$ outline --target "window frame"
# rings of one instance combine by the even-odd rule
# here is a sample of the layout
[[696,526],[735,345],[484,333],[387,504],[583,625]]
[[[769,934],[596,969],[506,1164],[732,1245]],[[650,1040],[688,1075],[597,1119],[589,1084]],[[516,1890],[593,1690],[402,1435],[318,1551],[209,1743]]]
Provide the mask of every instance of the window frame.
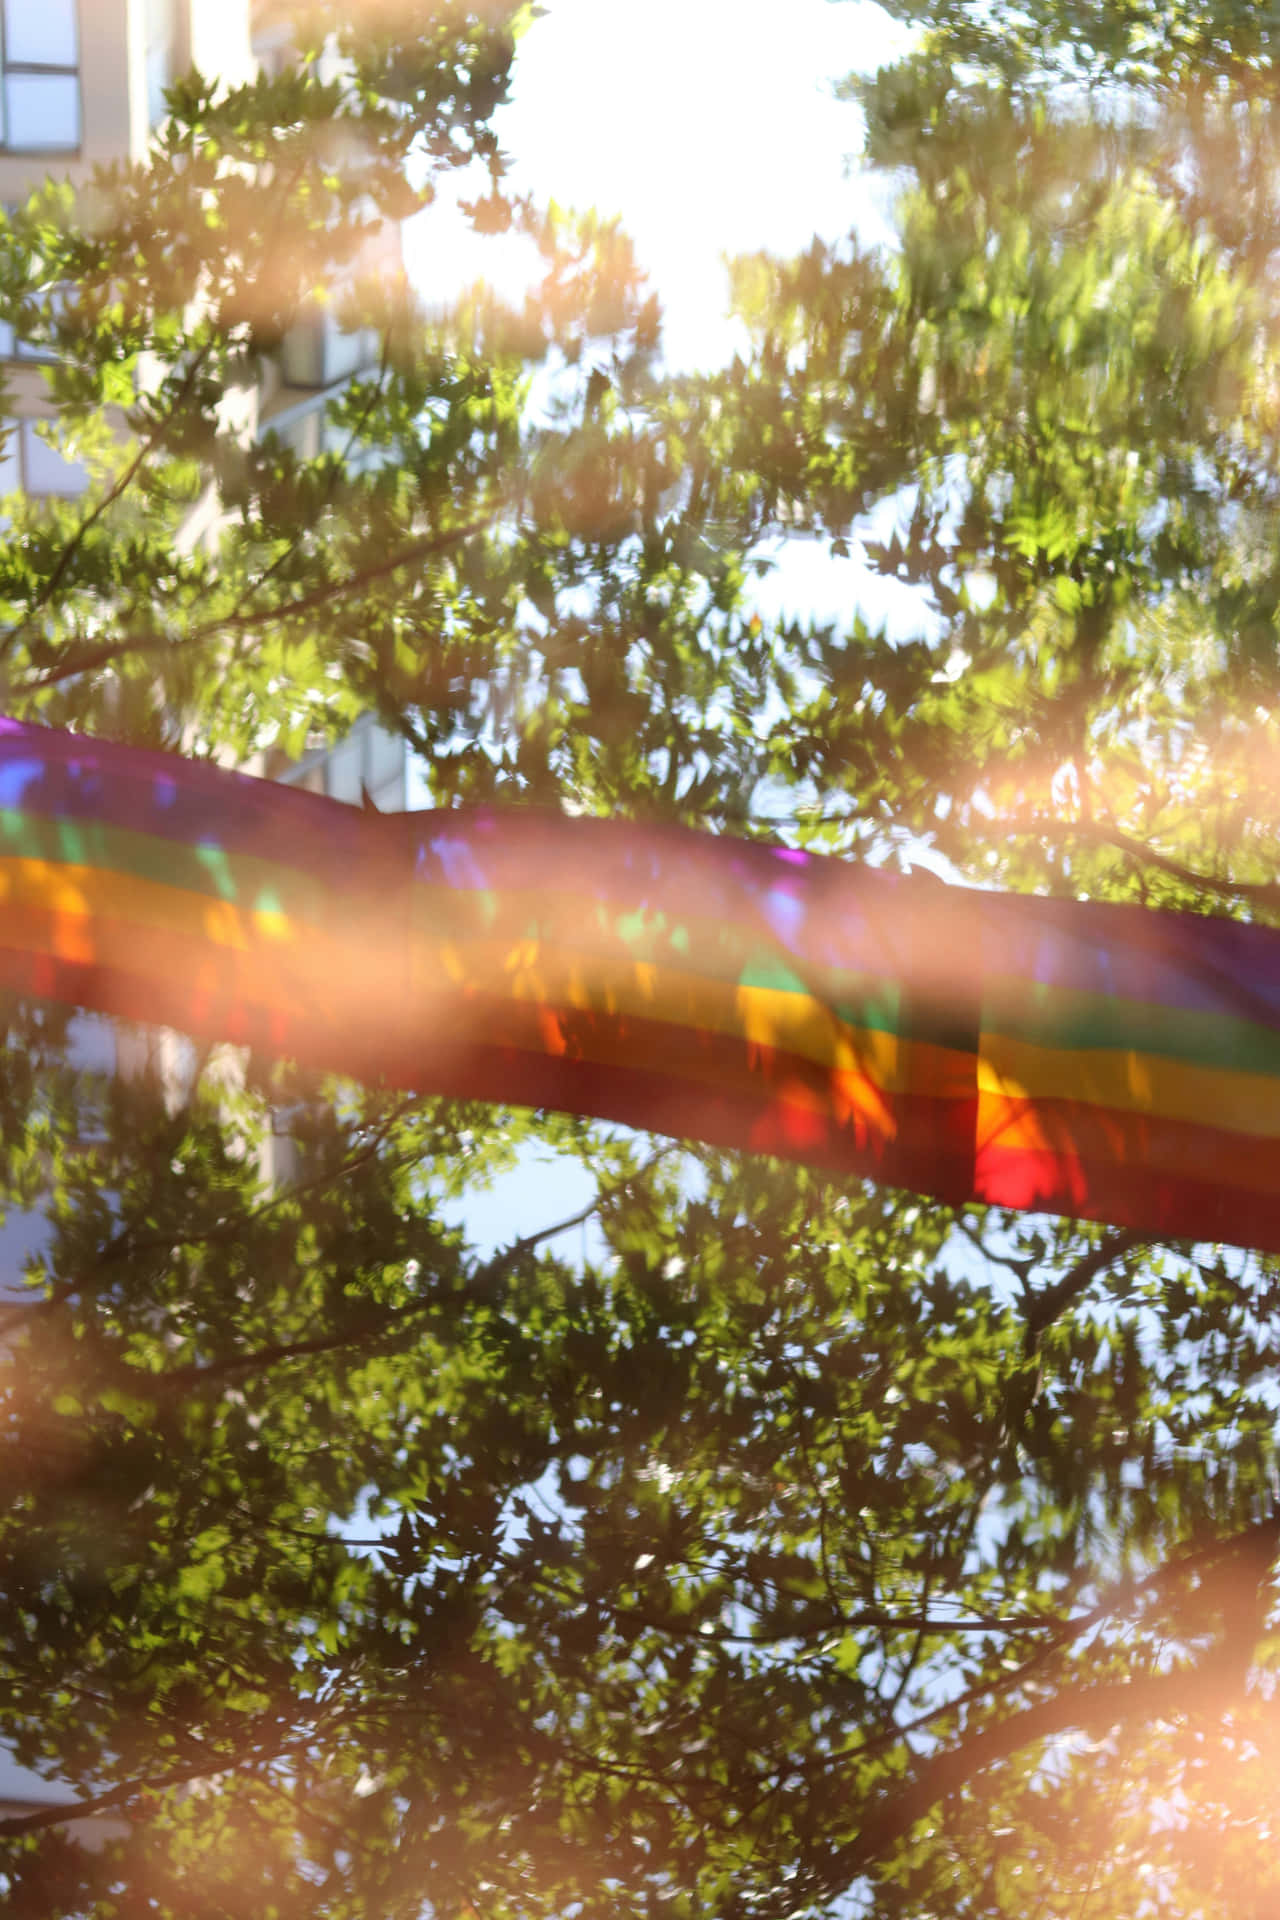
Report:
[[[190,32],[189,9],[179,4],[179,0],[147,0],[145,11],[144,81],[148,130],[153,134],[164,123],[168,112],[163,96],[190,63]],[[164,76],[157,94],[156,77],[153,65],[158,56],[163,56]],[[157,37],[157,21],[162,16],[164,33]]]
[[70,468],[78,468],[83,475],[82,485],[64,488],[34,487],[30,483],[28,439],[37,439],[35,430],[44,420],[45,416],[8,414],[0,417],[0,438],[4,442],[0,457],[0,471],[11,460],[16,462],[17,479],[15,489],[33,501],[63,501],[81,498],[90,488],[93,478],[80,462],[71,462],[55,448],[44,446],[44,452],[62,460]]
[[[396,813],[409,811],[409,745],[380,726],[372,714],[362,715],[342,738],[303,754],[298,761],[275,774],[280,783],[323,795],[347,805],[361,806],[360,792],[335,793],[330,769],[335,753],[346,751],[357,761],[355,787],[362,790],[381,812]],[[382,742],[392,741],[400,750],[399,766],[392,772],[387,765],[380,768],[375,758]],[[345,779],[340,784],[350,787],[351,783]]]
[[[0,155],[79,155],[83,140],[83,108],[81,12],[80,0],[70,0],[75,58],[73,64],[9,60],[6,16],[8,8],[22,0],[0,0]],[[35,143],[14,143],[9,137],[9,83],[11,76],[70,78],[74,82],[75,114],[74,139],[69,142],[58,140]]]

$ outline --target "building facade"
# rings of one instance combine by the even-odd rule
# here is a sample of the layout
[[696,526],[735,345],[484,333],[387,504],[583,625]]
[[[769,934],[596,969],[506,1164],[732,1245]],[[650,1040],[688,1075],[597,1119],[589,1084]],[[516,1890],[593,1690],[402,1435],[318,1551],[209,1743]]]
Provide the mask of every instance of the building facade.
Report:
[[[101,164],[145,161],[150,141],[165,112],[165,89],[193,64],[210,79],[239,85],[260,71],[279,72],[290,60],[289,34],[278,13],[246,0],[0,0],[0,203],[16,206],[49,174],[81,181]],[[287,339],[263,388],[245,399],[245,434],[278,433],[302,457],[312,457],[325,447],[325,403],[344,383],[368,368],[377,348],[366,336],[342,334],[328,312],[318,312]],[[19,490],[35,497],[74,498],[89,481],[81,465],[64,457],[35,430],[50,408],[38,355],[0,326],[0,350],[8,390],[0,456],[0,496]],[[296,764],[249,767],[357,805],[366,795],[384,812],[410,805],[411,772],[404,743],[366,717],[335,747],[319,747]],[[137,1030],[86,1014],[75,1021],[72,1040],[76,1064],[106,1073],[133,1071],[148,1063],[180,1077],[186,1045],[178,1036]],[[45,1235],[42,1219],[28,1216],[0,1224],[0,1303],[22,1296],[21,1267]],[[0,1815],[63,1802],[71,1796],[18,1765],[0,1746]],[[269,1153],[268,1177],[287,1176],[291,1148],[283,1132]],[[76,1822],[78,1837],[89,1843],[115,1829],[112,1822]],[[209,530],[196,525],[193,540]]]
[[[0,0],[0,204],[17,205],[49,174],[84,181],[97,165],[125,161],[144,164],[153,134],[165,114],[165,89],[191,66],[229,86],[284,69],[291,57],[286,9],[256,0]],[[337,444],[326,425],[326,404],[345,384],[375,364],[379,343],[367,334],[342,332],[329,308],[315,308],[285,339],[259,390],[236,399],[245,435],[275,434],[305,460]],[[6,376],[8,417],[0,416],[0,497],[18,489],[32,497],[73,498],[89,485],[85,468],[53,447],[36,429],[52,412],[39,355],[0,322],[0,359]],[[381,810],[400,810],[410,804],[410,769],[403,741],[366,719],[338,746],[311,751],[295,766],[261,760],[247,767],[357,805],[366,792]],[[196,509],[187,537],[196,542],[217,528],[216,501]],[[394,231],[382,240],[383,252],[399,252]]]

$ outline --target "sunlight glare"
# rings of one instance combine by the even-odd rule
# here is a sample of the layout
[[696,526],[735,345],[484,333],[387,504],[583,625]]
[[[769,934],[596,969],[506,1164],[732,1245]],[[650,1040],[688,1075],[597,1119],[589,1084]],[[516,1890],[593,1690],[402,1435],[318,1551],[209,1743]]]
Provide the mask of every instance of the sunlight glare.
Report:
[[[514,164],[509,186],[567,206],[619,215],[664,306],[667,359],[676,368],[710,367],[728,360],[743,341],[725,313],[727,284],[722,256],[763,249],[788,255],[803,249],[816,233],[834,243],[855,229],[865,245],[884,241],[890,233],[885,213],[855,169],[862,129],[857,107],[834,98],[834,82],[854,70],[868,73],[908,45],[910,33],[870,0],[794,0],[782,11],[768,0],[652,0],[640,16],[601,6],[600,0],[553,0],[519,47],[511,102],[498,117],[499,138]],[[471,236],[461,219],[438,206],[405,230],[405,265],[422,292],[440,299],[482,277],[511,298],[526,284],[535,259],[528,243]]]

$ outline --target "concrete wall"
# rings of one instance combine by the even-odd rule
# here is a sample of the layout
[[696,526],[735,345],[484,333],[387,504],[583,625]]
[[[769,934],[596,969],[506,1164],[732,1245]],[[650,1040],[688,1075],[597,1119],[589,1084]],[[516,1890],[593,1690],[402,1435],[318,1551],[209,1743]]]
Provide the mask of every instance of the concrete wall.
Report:
[[[96,166],[145,158],[151,132],[148,99],[148,0],[79,0],[81,140],[78,153],[8,152],[0,148],[0,203],[20,201],[47,175],[84,180]],[[250,0],[180,0],[175,56],[182,71],[192,62],[206,75],[217,75],[230,86],[252,79],[255,68],[250,29]]]

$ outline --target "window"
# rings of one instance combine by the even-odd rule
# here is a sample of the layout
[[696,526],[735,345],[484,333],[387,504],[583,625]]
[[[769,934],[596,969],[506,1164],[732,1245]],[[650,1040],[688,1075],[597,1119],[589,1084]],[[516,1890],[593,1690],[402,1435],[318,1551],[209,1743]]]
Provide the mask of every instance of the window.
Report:
[[285,382],[292,387],[323,388],[377,363],[378,335],[372,328],[345,333],[329,311],[311,311],[299,318],[285,335],[281,348],[281,365]]
[[[317,307],[305,306],[283,340],[281,351],[282,372],[287,385],[304,388],[322,388],[377,364],[380,344],[377,329],[363,328],[347,331],[339,322],[332,306]],[[331,278],[329,292],[337,298],[363,280],[396,281],[403,273],[403,247],[399,224],[384,220],[366,234],[354,258]],[[372,216],[377,211],[366,204],[364,210]]]
[[351,804],[360,805],[361,799],[363,741],[359,731],[335,747],[328,756],[326,786],[330,797]]
[[286,18],[271,20],[268,8],[256,7],[251,11],[252,50],[264,78],[274,80],[294,67],[296,59],[291,26]]
[[[0,359],[14,358],[49,363],[56,357],[51,349],[44,345],[34,343],[16,335],[13,323],[0,320]],[[67,289],[61,286],[53,288],[50,303],[56,317],[60,317],[65,308]]]
[[0,134],[5,147],[22,151],[74,151],[80,142],[80,105],[76,0],[2,0],[0,7],[0,53],[3,75]]
[[0,497],[18,489],[37,496],[73,497],[85,491],[90,477],[82,462],[69,457],[40,437],[36,430],[39,423],[31,418],[0,422],[0,428],[6,435],[0,450]]
[[181,60],[178,9],[177,0],[147,0],[146,20],[147,28],[146,76],[149,125],[154,129],[165,116],[165,91],[176,78]]
[[324,450],[324,405],[291,410],[286,419],[276,426],[268,421],[266,430],[275,432],[284,445],[292,451],[299,460],[307,461],[317,459]]
[[405,742],[367,718],[357,722],[349,736],[330,749],[312,753],[280,776],[285,783],[356,805],[363,804],[365,794],[380,812],[404,812],[408,801],[407,779],[408,759]]
[[[319,394],[315,399],[289,407],[276,416],[269,416],[260,422],[262,436],[274,435],[302,461],[315,460],[326,454],[339,454],[343,457],[348,474],[360,474],[375,470],[386,463],[389,457],[386,449],[353,440],[349,429],[336,426],[327,416],[327,397]],[[0,332],[0,357],[4,351]]]

